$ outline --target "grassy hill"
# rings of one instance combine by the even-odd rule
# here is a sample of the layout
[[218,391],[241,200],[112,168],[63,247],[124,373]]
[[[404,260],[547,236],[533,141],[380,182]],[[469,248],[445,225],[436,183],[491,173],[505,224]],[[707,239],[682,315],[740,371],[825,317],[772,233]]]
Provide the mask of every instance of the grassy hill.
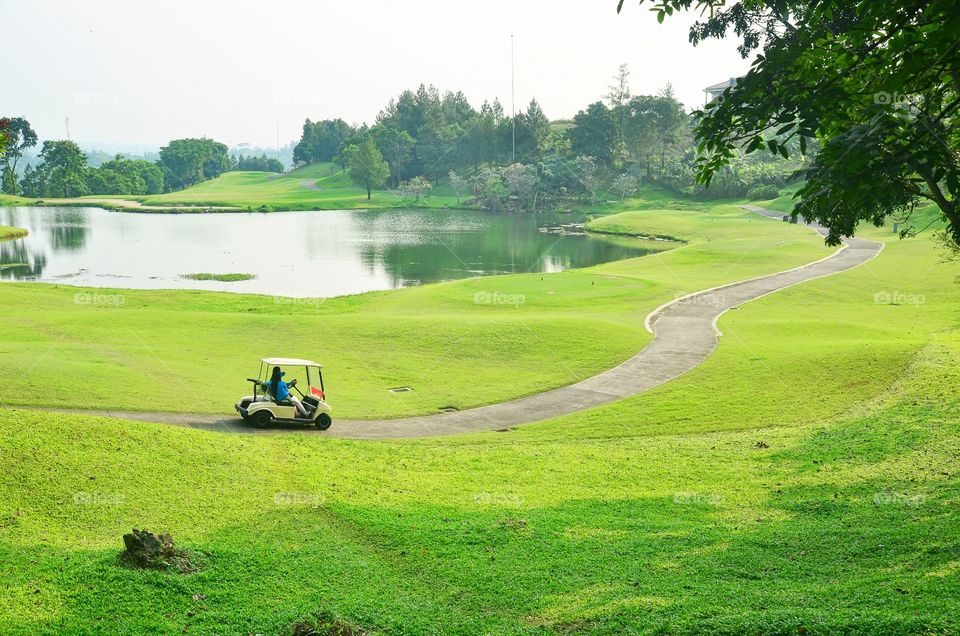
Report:
[[250,171],[234,171],[181,190],[159,195],[136,196],[118,195],[95,195],[71,198],[49,198],[40,200],[0,195],[0,205],[39,205],[73,206],[94,205],[102,207],[143,211],[160,211],[193,212],[231,210],[256,211],[349,209],[375,209],[405,207],[463,207],[463,196],[459,202],[453,190],[442,180],[425,196],[418,201],[397,191],[382,189],[373,191],[371,199],[367,200],[366,191],[353,185],[346,173],[333,163],[319,163],[305,166],[284,174]]
[[[864,231],[887,245],[877,258],[853,270],[781,291],[724,314],[719,324],[724,334],[716,353],[696,370],[658,389],[608,406],[511,431],[423,440],[360,442],[285,435],[237,436],[101,418],[0,409],[0,444],[5,470],[0,485],[0,634],[89,633],[290,634],[292,622],[320,616],[373,633],[396,634],[827,634],[950,634],[960,632],[960,398],[960,289],[953,281],[959,265],[941,262],[927,232],[903,242],[886,228]],[[594,222],[610,232],[683,235],[690,242],[667,252],[557,275],[488,278],[332,300],[318,307],[279,306],[268,299],[204,293],[132,292],[120,308],[73,306],[71,287],[0,285],[5,306],[31,308],[3,324],[2,400],[160,404],[167,396],[155,387],[171,384],[187,404],[217,403],[219,383],[238,383],[267,328],[330,359],[339,403],[357,413],[377,413],[383,365],[398,359],[426,391],[457,390],[469,403],[517,394],[525,376],[546,385],[587,372],[643,342],[643,333],[631,329],[653,305],[682,292],[819,258],[828,251],[805,229],[720,206],[706,210],[635,209]],[[188,576],[120,567],[121,535],[133,526],[172,532],[177,543],[198,553],[204,569]],[[518,310],[471,304],[476,289],[529,294]],[[477,346],[444,342],[466,328]],[[544,352],[539,341],[555,337],[574,340]],[[500,370],[506,381],[482,375],[486,366]],[[391,405],[422,411],[427,402]]]
[[354,186],[347,175],[331,162],[309,165],[282,175],[264,172],[231,172],[180,191],[139,199],[146,205],[205,205],[238,207],[243,209],[288,210],[409,207],[414,204],[432,207],[454,207],[459,205],[452,193],[441,187],[419,202],[393,191],[375,190],[368,202],[365,190]]

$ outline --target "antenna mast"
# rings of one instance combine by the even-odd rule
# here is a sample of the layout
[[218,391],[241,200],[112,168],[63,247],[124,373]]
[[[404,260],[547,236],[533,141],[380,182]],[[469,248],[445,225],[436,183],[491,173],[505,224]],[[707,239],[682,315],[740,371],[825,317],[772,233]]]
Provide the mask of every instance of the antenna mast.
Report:
[[516,115],[515,102],[515,81],[514,58],[514,37],[512,33],[510,37],[511,45],[511,99],[512,121],[512,144],[511,163],[515,163],[516,139],[516,123],[515,119]]

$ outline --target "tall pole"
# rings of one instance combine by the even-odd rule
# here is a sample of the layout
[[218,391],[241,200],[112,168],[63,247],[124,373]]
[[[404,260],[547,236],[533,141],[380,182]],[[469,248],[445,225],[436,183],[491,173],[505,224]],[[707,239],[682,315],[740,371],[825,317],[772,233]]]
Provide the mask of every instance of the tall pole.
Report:
[[282,162],[280,158],[280,132],[279,121],[278,119],[276,124],[277,138],[277,154],[278,152],[277,160]]
[[516,124],[515,119],[516,115],[515,102],[515,83],[514,60],[514,37],[512,33],[510,37],[511,43],[511,98],[512,120],[512,144],[511,163],[515,163],[516,139]]
[[71,140],[69,125],[69,117],[65,117],[65,123],[67,140]]

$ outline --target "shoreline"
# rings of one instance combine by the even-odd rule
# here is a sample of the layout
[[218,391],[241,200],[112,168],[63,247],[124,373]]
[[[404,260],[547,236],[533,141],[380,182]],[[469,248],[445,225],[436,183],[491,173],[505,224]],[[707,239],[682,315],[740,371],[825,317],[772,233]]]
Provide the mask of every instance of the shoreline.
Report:
[[0,208],[31,207],[83,207],[98,208],[110,211],[143,214],[221,214],[244,213],[299,212],[399,210],[449,210],[486,212],[483,208],[464,206],[437,206],[406,204],[371,205],[354,207],[340,205],[332,207],[325,207],[321,205],[301,205],[265,204],[244,207],[215,204],[190,204],[166,206],[146,205],[136,200],[126,199],[115,200],[71,198],[67,199],[42,199],[13,201],[0,199]]

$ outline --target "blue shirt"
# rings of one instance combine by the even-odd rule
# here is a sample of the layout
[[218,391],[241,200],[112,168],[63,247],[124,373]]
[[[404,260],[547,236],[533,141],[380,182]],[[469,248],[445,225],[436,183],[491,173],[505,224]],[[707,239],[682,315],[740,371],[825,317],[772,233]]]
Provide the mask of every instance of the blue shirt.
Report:
[[283,400],[289,397],[288,385],[284,381],[280,380],[277,385],[275,392],[272,386],[272,382],[268,381],[263,384],[271,394],[273,394],[276,400]]

